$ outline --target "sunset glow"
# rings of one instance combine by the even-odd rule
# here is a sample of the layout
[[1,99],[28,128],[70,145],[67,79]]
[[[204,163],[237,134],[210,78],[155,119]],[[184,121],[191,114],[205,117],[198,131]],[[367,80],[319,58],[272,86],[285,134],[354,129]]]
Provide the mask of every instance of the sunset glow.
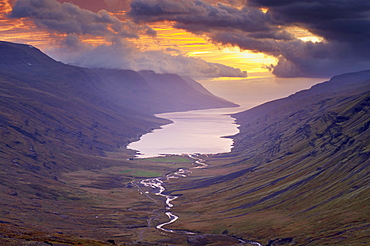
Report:
[[228,66],[239,68],[242,70],[254,73],[258,72],[259,73],[268,71],[263,65],[277,64],[277,59],[273,57],[260,53],[256,53],[233,46],[222,46],[210,41],[206,36],[193,34],[180,29],[173,28],[171,23],[163,23],[152,25],[151,26],[157,33],[156,37],[143,36],[138,40],[132,40],[142,51],[155,50],[159,50],[173,55],[182,54],[192,57],[196,57],[201,58],[208,62],[224,64]]
[[[122,2],[116,1],[103,1],[51,0],[44,6],[32,3],[36,0],[23,0],[13,1],[5,0],[0,6],[0,32],[1,40],[34,45],[58,59],[86,66],[86,56],[98,49],[110,49],[117,59],[121,54],[122,60],[115,65],[109,62],[111,67],[134,69],[153,69],[158,72],[189,73],[190,65],[196,61],[202,64],[193,64],[200,69],[192,76],[209,77],[246,77],[246,70],[249,74],[270,72],[279,77],[325,77],[341,72],[367,68],[367,57],[365,52],[354,51],[366,46],[367,37],[356,28],[339,27],[347,17],[338,16],[332,18],[320,9],[328,7],[325,2],[318,4],[315,15],[311,10],[300,12],[303,7],[296,3],[285,4],[293,9],[297,8],[297,12],[286,12],[278,6],[267,2],[263,4],[258,0],[243,1],[203,1],[183,0],[174,2],[168,0],[156,1],[131,0]],[[164,58],[168,67],[159,68],[159,64]],[[338,6],[337,12],[341,13],[345,8]],[[322,18],[322,22],[317,22],[314,18]],[[350,54],[355,54],[357,59],[352,59]],[[118,46],[122,50],[113,52]],[[357,21],[348,23],[362,23]]]
[[[141,51],[161,51],[173,55],[182,55],[200,58],[211,63],[218,63],[237,68],[250,73],[263,73],[268,71],[264,65],[277,64],[277,58],[261,53],[257,53],[246,50],[241,50],[238,46],[221,45],[211,41],[206,35],[196,35],[185,30],[172,27],[176,23],[170,22],[162,22],[149,25],[156,31],[156,36],[143,35],[138,39],[128,39]],[[27,43],[35,46],[43,50],[48,50],[53,45],[58,45],[58,39],[62,39],[65,35],[56,33],[52,34],[36,27],[31,21],[24,18],[20,19],[7,19],[5,15],[11,12],[12,7],[7,1],[1,7],[1,17],[0,34],[2,40],[12,42]],[[79,35],[81,41],[87,44],[95,46],[104,45],[110,45],[111,41],[104,37],[85,35]],[[298,28],[291,28],[290,31],[303,40],[320,40],[304,30]],[[124,19],[125,11],[109,12],[120,19]],[[263,9],[264,13],[268,9]]]
[[12,7],[8,0],[5,0],[4,3],[0,3],[0,39],[4,41],[14,42],[21,43],[26,43],[37,47],[44,48],[51,44],[49,39],[48,41],[49,34],[46,32],[39,29],[30,21],[23,19],[8,19],[7,16],[12,10]]
[[309,42],[307,41],[316,42],[323,42],[324,40],[322,37],[318,36],[315,35],[309,32],[309,31],[299,27],[294,26],[292,27],[288,27],[286,28],[288,32],[292,33],[294,36],[302,40],[302,41]]

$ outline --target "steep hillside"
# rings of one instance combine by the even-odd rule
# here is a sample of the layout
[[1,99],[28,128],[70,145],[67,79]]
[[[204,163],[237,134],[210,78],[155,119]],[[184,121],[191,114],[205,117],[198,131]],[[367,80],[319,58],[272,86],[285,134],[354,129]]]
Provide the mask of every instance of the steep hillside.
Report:
[[[0,220],[0,245],[9,241],[11,245],[23,245],[18,242],[11,243],[14,238],[28,239],[40,236],[39,241],[46,237],[63,237],[62,241],[85,244],[85,237],[104,240],[113,233],[130,232],[135,225],[146,226],[147,220],[135,217],[139,214],[126,210],[128,206],[144,206],[136,189],[124,189],[133,178],[132,174],[116,174],[130,168],[149,176],[145,166],[127,160],[132,153],[119,149],[143,134],[170,121],[153,117],[154,112],[195,109],[206,107],[235,106],[233,104],[211,96],[204,100],[197,90],[176,75],[153,75],[162,83],[161,77],[166,78],[165,82],[171,82],[168,77],[174,78],[182,89],[186,87],[186,96],[179,96],[180,100],[166,95],[155,89],[156,85],[148,81],[137,72],[116,70],[92,70],[68,65],[55,61],[32,46],[4,42],[0,42],[0,189],[1,195],[0,208],[2,212]],[[95,176],[98,180],[91,189],[85,184]],[[72,172],[83,172],[71,181],[66,176]],[[163,105],[157,105],[153,100],[163,96]],[[104,214],[106,219],[95,220],[96,214]],[[100,171],[114,167],[119,169],[108,173]],[[113,189],[119,189],[119,197],[112,196]],[[115,216],[119,211],[123,217],[118,221]],[[89,242],[88,245],[101,245],[105,243]],[[168,94],[179,92],[174,89],[169,89]],[[164,172],[168,170],[157,166],[159,172]],[[113,150],[119,158],[111,157]],[[187,95],[187,100],[195,103],[184,103]],[[117,229],[118,224],[127,226]],[[113,212],[108,211],[106,207],[111,207]],[[108,234],[104,228],[111,228]],[[196,95],[191,97],[193,91]]]
[[172,189],[183,195],[174,210],[182,218],[172,228],[195,230],[210,233],[223,233],[256,240],[269,245],[364,245],[370,243],[370,199],[370,70],[335,77],[329,81],[315,86],[309,90],[299,92],[286,98],[267,103],[247,111],[234,115],[240,125],[240,133],[233,137],[235,142],[231,153],[209,158],[207,162],[213,166],[208,171],[208,177],[203,173],[195,172],[190,182],[173,184]]
[[[145,78],[135,71],[125,70],[91,70],[68,65],[55,61],[32,46],[0,42],[0,50],[1,108],[1,121],[6,132],[11,129],[22,136],[41,143],[55,142],[67,149],[81,149],[88,152],[102,154],[103,150],[111,150],[126,144],[151,129],[169,122],[155,118],[150,114],[171,111],[232,106],[236,105],[211,95],[200,92],[177,75],[146,73]],[[197,87],[202,87],[194,81]],[[2,139],[8,144],[7,139]]]
[[[77,96],[91,103],[110,107],[115,109],[112,103],[117,104],[121,107],[148,114],[159,113],[173,111],[181,111],[207,108],[228,107],[234,107],[238,105],[214,96],[201,85],[195,81],[188,78],[186,80],[175,74],[159,74],[149,71],[136,72],[131,70],[103,69],[96,69],[92,70],[68,65],[55,61],[32,46],[16,44],[5,42],[0,42],[0,52],[1,56],[0,73],[4,76],[9,76],[9,78],[15,78],[32,87],[57,95],[61,95],[66,92],[69,96]],[[104,105],[108,101],[110,105]]]
[[129,108],[134,110],[151,114],[176,111],[182,111],[200,109],[226,107],[235,107],[237,105],[215,96],[206,90],[202,85],[195,81],[190,79],[185,79],[175,74],[157,74],[151,71],[143,71],[137,72],[130,70],[96,69],[93,71],[99,75],[101,82],[99,85],[99,91],[104,95],[119,104],[124,105]]
[[[36,49],[28,46],[1,42],[0,47],[0,189],[1,196],[0,208],[2,212],[0,222],[0,235],[0,245],[7,245],[7,238],[19,237],[23,239],[33,238],[29,235],[40,235],[54,232],[45,228],[59,228],[59,232],[66,233],[69,227],[72,231],[85,230],[78,221],[85,220],[91,216],[89,213],[97,213],[97,208],[104,198],[97,199],[96,195],[77,188],[63,180],[65,173],[80,170],[98,170],[116,165],[130,165],[122,161],[113,161],[105,158],[106,152],[114,150],[152,129],[168,122],[149,115],[133,111],[98,94],[99,78],[89,70],[62,64],[51,59]],[[23,245],[22,240],[9,245]],[[67,219],[73,216],[75,221]]]
[[[150,71],[141,71],[140,74],[142,76],[148,81],[149,85],[154,91],[153,95],[158,95],[150,101],[154,102],[154,107],[162,108],[162,112],[173,111],[182,111],[185,107],[187,111],[196,108],[202,109],[226,107],[236,107],[237,105],[220,98],[214,96],[199,83],[189,78],[183,78],[175,74],[156,74]],[[175,110],[171,109],[175,107]]]
[[[63,64],[53,60],[33,47],[22,45],[0,42],[1,61],[0,65],[1,97],[1,122],[3,134],[1,140],[4,147],[2,152],[10,161],[21,153],[40,165],[42,164],[40,152],[49,153],[46,162],[50,161],[55,152],[66,150],[79,152],[87,154],[102,155],[104,150],[112,150],[128,143],[131,139],[135,139],[138,135],[167,122],[139,112],[131,110],[114,102],[107,97],[99,96],[99,78],[89,70]],[[59,169],[66,168],[62,164]],[[9,156],[13,152],[14,158]]]

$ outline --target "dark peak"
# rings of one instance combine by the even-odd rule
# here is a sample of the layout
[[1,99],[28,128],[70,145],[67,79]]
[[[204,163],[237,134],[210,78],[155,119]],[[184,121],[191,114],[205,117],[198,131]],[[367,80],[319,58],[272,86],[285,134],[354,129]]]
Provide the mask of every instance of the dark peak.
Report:
[[7,46],[11,47],[20,48],[18,49],[24,48],[28,49],[29,48],[38,50],[40,50],[35,47],[31,45],[16,43],[9,42],[5,41],[0,41],[0,46]]
[[144,74],[157,74],[152,70],[140,70],[139,73]]
[[38,49],[30,45],[23,44],[19,44],[2,41],[1,40],[0,45],[1,61],[0,68],[9,71],[23,71],[27,70],[34,71],[43,70],[52,66],[59,66],[64,64],[56,61],[45,54]]
[[370,78],[370,70],[365,70],[363,71],[355,72],[338,75],[331,78],[330,81],[337,82],[337,83],[339,82],[346,81],[354,83],[362,81],[367,79]]
[[4,41],[0,41],[0,47],[2,55],[2,59],[10,58],[14,59],[18,59],[22,56],[20,55],[31,57],[37,57],[46,59],[53,60],[53,59],[49,57],[37,48],[31,45],[23,44],[12,43]]

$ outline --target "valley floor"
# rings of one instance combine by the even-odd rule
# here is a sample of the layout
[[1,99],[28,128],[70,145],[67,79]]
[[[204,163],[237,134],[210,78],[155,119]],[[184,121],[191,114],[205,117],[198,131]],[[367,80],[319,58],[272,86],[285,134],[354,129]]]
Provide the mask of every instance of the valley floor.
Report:
[[[126,155],[113,153],[108,157],[99,157],[101,161],[111,162],[116,164],[109,167],[93,170],[82,170],[64,174],[62,182],[70,189],[69,197],[58,197],[57,199],[29,197],[27,205],[22,198],[22,206],[11,206],[23,194],[9,194],[3,201],[3,215],[0,224],[1,233],[0,242],[4,245],[109,245],[115,244],[120,245],[233,245],[243,242],[247,245],[255,245],[259,242],[264,245],[366,245],[370,240],[369,234],[370,226],[367,207],[367,198],[358,193],[358,211],[347,209],[343,210],[333,207],[320,215],[311,212],[308,216],[299,216],[301,208],[290,204],[285,210],[278,207],[265,208],[249,213],[243,208],[233,210],[236,201],[240,206],[246,202],[235,198],[217,199],[219,193],[228,189],[224,182],[238,182],[237,178],[249,173],[256,176],[255,184],[250,184],[252,190],[266,182],[271,184],[268,176],[264,175],[265,181],[258,178],[262,175],[256,170],[250,169],[246,170],[234,165],[224,165],[233,159],[229,157],[215,156],[205,157],[209,166],[199,169],[193,168],[199,165],[191,158],[184,156],[169,156],[162,158],[128,160]],[[156,226],[169,220],[165,213],[168,209],[163,198],[154,195],[152,189],[144,186],[138,189],[139,180],[167,175],[181,168],[192,170],[186,178],[174,178],[164,182],[168,190],[164,193],[179,196],[179,198],[171,202],[175,205],[171,210],[181,218],[177,222],[163,226],[176,232],[172,233],[156,229]],[[176,230],[190,231],[196,234],[187,235]],[[235,197],[238,193],[238,189],[233,191]],[[126,165],[119,165],[123,160]],[[259,197],[265,194],[262,190]],[[259,204],[252,204],[258,208]]]

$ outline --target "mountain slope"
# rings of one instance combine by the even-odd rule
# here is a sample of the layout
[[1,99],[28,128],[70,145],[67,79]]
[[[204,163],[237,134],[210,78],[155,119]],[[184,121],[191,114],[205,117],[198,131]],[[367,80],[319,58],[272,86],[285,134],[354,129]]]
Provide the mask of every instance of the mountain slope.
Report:
[[[101,155],[104,150],[110,150],[128,143],[130,139],[137,138],[137,135],[167,122],[142,113],[133,111],[106,98],[99,95],[98,90],[99,78],[89,70],[63,64],[53,60],[34,48],[28,46],[2,42],[0,46],[1,60],[0,66],[1,96],[1,122],[3,127],[4,135],[2,139],[3,145],[8,146],[9,150],[20,147],[19,141],[30,142],[21,148],[31,149],[26,145],[39,144],[47,148],[54,144],[61,149]],[[8,150],[3,152],[8,155]]]
[[[70,66],[54,61],[36,49],[28,46],[1,42],[0,47],[0,189],[1,196],[0,208],[2,212],[0,222],[0,234],[7,236],[0,237],[0,245],[7,245],[7,241],[20,237],[22,241],[9,245],[23,245],[23,241],[37,235],[56,235],[55,228],[60,232],[85,230],[78,221],[83,221],[88,224],[89,213],[97,213],[100,203],[94,194],[77,188],[63,180],[66,173],[79,170],[97,170],[116,165],[129,165],[123,161],[104,160],[106,152],[114,150],[152,129],[168,122],[143,113],[135,112],[98,95],[97,84],[100,79],[89,70]],[[72,234],[67,233],[67,242]],[[95,229],[100,226],[95,224]],[[99,198],[102,202],[105,198]]]
[[211,158],[207,161],[214,167],[208,171],[211,177],[194,173],[192,182],[174,184],[172,188],[182,195],[182,204],[175,206],[175,211],[183,219],[173,226],[211,233],[226,233],[267,243],[271,240],[269,245],[283,245],[287,244],[306,245],[363,245],[369,242],[370,218],[369,209],[370,199],[370,70],[335,77],[330,81],[317,85],[309,90],[299,92],[289,97],[264,104],[255,108],[234,115],[240,125],[240,133],[234,136],[234,147],[231,153]]
[[[196,108],[205,109],[213,107],[213,108],[228,107],[236,107],[237,105],[220,98],[213,95],[197,82],[189,78],[185,79],[175,74],[156,74],[150,71],[139,71],[140,75],[144,77],[154,91],[153,95],[158,95],[151,100],[157,107],[165,109],[162,112],[173,111],[181,111],[183,107],[187,107],[187,111]],[[174,110],[169,108],[171,107],[177,108]]]
[[188,82],[179,76],[174,74],[159,74],[149,71],[136,72],[131,70],[103,69],[96,69],[92,70],[68,65],[56,61],[47,56],[37,49],[31,46],[16,44],[5,42],[0,42],[1,64],[0,69],[0,73],[9,77],[22,78],[22,83],[30,85],[35,88],[52,93],[56,95],[61,95],[60,93],[67,93],[71,96],[77,96],[92,103],[104,105],[105,101],[113,101],[121,107],[149,114],[173,111],[181,111],[207,108],[228,107],[235,107],[237,105],[215,96],[210,93],[196,81]]
[[137,72],[130,70],[100,69],[95,69],[94,71],[99,77],[101,81],[98,86],[100,92],[104,97],[108,97],[112,100],[119,104],[136,111],[152,114],[166,112],[225,107],[235,107],[237,105],[215,96],[206,90],[202,85],[192,79],[186,80],[175,74],[157,74],[151,71],[143,71]]
[[[20,238],[23,243],[18,242],[10,245],[23,245],[25,239],[37,238],[41,241],[46,238],[73,244],[102,245],[110,243],[95,242],[99,239],[107,240],[110,235],[124,232],[128,234],[135,230],[137,224],[147,226],[146,218],[151,210],[136,213],[128,209],[132,207],[149,206],[145,200],[139,196],[137,190],[125,185],[135,177],[126,171],[130,169],[145,171],[147,166],[127,160],[133,153],[120,148],[151,130],[170,121],[152,116],[154,112],[195,109],[207,107],[235,106],[233,104],[209,95],[205,101],[202,95],[178,76],[171,75],[183,87],[187,88],[188,101],[195,101],[191,104],[185,103],[183,95],[179,101],[173,96],[162,100],[168,105],[157,105],[152,100],[166,96],[154,88],[138,72],[117,70],[92,70],[68,65],[55,61],[32,46],[4,42],[0,42],[0,191],[1,195],[0,244]],[[133,232],[132,240],[130,235],[122,240],[131,242],[136,239]],[[85,185],[96,177],[98,185]],[[68,175],[83,172],[72,180]],[[167,167],[157,167],[160,172],[167,172]],[[96,220],[96,214],[102,215],[103,219]],[[159,79],[170,75],[154,75]],[[118,157],[110,157],[114,151]],[[122,214],[117,220],[116,213]],[[168,93],[178,93],[174,89]],[[94,241],[87,241],[89,236]],[[190,98],[193,92],[196,96]]]
[[15,129],[29,137],[36,132],[41,137],[51,137],[60,142],[63,137],[73,138],[73,141],[68,141],[73,148],[79,148],[84,145],[84,151],[91,149],[101,153],[103,149],[107,150],[125,145],[141,134],[161,124],[169,122],[155,118],[150,114],[162,112],[218,107],[237,106],[210,94],[204,94],[177,75],[146,73],[145,78],[135,71],[125,70],[113,70],[107,69],[91,70],[68,65],[55,61],[32,46],[0,42],[0,68],[2,111],[2,122],[8,127]]

